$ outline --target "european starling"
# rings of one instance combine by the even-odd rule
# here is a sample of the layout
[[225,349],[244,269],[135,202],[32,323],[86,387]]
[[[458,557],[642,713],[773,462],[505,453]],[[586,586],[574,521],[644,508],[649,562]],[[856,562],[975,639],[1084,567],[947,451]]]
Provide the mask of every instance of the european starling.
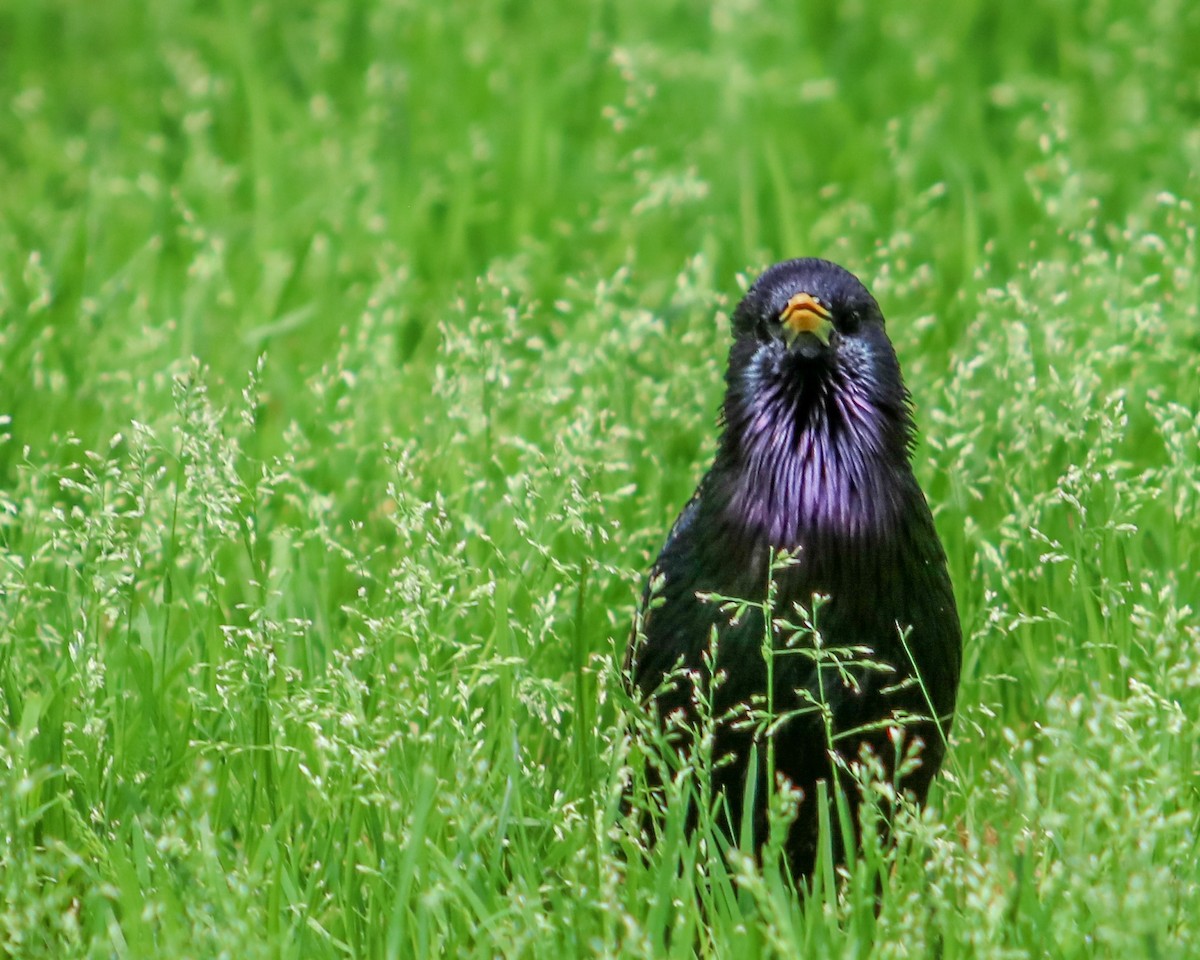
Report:
[[[789,868],[797,881],[811,877],[817,854],[820,780],[829,799],[841,789],[857,831],[859,797],[846,771],[871,750],[890,781],[922,803],[943,760],[960,671],[961,631],[943,549],[910,462],[915,436],[910,399],[877,302],[855,275],[824,259],[797,259],[771,266],[754,284],[734,312],[719,445],[711,468],[671,529],[647,583],[625,666],[636,697],[655,706],[659,722],[679,731],[672,719],[695,724],[699,691],[716,717],[713,789],[719,816],[732,838],[740,835],[748,776],[754,776],[754,810],[747,811],[756,843],[766,840],[768,793],[765,742],[773,740],[775,773],[803,793],[785,846]],[[761,713],[767,703],[775,723],[747,722],[747,704]],[[917,764],[902,761],[900,742],[911,747],[918,738]],[[762,615],[773,582],[773,612],[770,636]],[[841,836],[836,803],[828,800],[834,838]],[[691,750],[690,737],[676,737],[677,750]],[[736,598],[751,605],[723,603],[713,597]],[[772,566],[780,550],[791,559]],[[835,838],[835,857],[846,854]]]

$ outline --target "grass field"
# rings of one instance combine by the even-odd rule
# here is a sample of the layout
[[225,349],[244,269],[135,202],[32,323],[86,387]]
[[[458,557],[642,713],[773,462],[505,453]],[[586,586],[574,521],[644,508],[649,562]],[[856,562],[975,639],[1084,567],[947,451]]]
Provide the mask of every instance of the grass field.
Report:
[[[1200,953],[1200,473],[1200,5],[1182,0],[826,4],[361,0],[285,3],[4,0],[0,23],[0,954],[16,957],[945,957],[1181,957]],[[946,545],[965,632],[964,676],[950,759],[925,814],[906,822],[896,851],[874,852],[803,905],[772,871],[673,835],[650,860],[625,856],[617,802],[624,747],[618,668],[642,574],[712,453],[731,308],[745,280],[768,262],[802,254],[835,258],[864,278],[882,304],[918,409],[917,467]]]

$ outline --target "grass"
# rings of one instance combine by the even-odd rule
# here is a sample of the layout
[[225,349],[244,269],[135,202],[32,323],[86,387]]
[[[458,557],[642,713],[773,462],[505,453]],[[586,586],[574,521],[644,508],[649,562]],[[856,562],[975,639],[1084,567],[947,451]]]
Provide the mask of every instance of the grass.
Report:
[[[822,4],[413,2],[81,3],[11,0],[0,7],[0,507],[0,952],[21,957],[715,956],[1172,957],[1200,952],[1200,767],[1193,720],[1200,712],[1200,278],[1196,234],[1200,160],[1200,7],[1183,2]],[[617,671],[641,576],[712,452],[730,309],[748,272],[790,255],[827,255],[861,274],[882,302],[919,410],[917,465],[947,548],[967,637],[960,713],[930,810],[906,823],[898,850],[869,852],[840,890],[826,883],[804,908],[772,872],[671,833],[651,860],[622,859],[616,796],[624,749]],[[888,877],[878,916],[869,872]]]

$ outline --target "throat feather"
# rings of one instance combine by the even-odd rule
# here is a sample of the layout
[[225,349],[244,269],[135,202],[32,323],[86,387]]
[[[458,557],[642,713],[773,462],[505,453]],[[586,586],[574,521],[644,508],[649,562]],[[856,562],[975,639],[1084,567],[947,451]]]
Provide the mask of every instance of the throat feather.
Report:
[[884,532],[893,518],[895,492],[908,468],[905,441],[895,442],[893,435],[904,436],[904,424],[893,425],[887,411],[875,406],[851,383],[821,382],[804,391],[757,390],[738,411],[727,411],[726,433],[723,439],[725,465],[729,472],[728,518],[756,538],[763,538],[773,546],[791,549],[813,536],[855,540]]

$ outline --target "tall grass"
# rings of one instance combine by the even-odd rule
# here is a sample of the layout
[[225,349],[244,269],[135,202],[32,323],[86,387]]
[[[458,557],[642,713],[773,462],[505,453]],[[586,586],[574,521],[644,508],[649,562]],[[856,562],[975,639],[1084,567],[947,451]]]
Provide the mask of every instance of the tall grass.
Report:
[[[11,0],[0,7],[0,440],[0,951],[19,957],[716,956],[1181,957],[1200,950],[1200,769],[1193,721],[1200,712],[1200,268],[1197,264],[1200,8],[1184,2],[819,4],[410,2],[88,4]],[[948,551],[966,637],[963,685],[948,767],[923,815],[904,815],[895,851],[866,851],[862,865],[802,904],[775,872],[684,832],[677,816],[652,857],[630,856],[618,802],[627,759],[618,668],[642,574],[712,453],[730,309],[751,270],[796,254],[830,256],[864,277],[882,303],[919,411],[917,466]]]

